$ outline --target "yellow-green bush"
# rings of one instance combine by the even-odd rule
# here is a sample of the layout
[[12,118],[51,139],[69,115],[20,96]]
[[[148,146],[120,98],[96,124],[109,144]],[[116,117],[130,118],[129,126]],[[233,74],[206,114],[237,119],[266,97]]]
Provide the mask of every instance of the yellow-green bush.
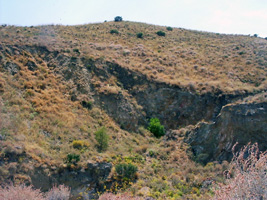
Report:
[[89,143],[85,141],[81,140],[74,140],[72,143],[73,148],[80,149],[87,148],[89,145]]

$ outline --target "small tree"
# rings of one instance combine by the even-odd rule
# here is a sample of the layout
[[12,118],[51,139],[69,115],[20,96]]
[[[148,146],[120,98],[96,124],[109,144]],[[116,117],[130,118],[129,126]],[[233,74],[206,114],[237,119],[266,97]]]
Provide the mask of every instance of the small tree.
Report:
[[143,33],[141,32],[139,33],[137,33],[137,38],[143,38]]
[[152,133],[158,138],[164,135],[165,133],[164,126],[160,124],[160,122],[158,118],[151,118],[150,121],[148,128],[148,130]]
[[161,31],[159,31],[155,33],[159,36],[165,36],[165,32]]
[[172,31],[174,29],[171,27],[167,27],[165,28],[169,31]]
[[123,20],[121,16],[116,16],[114,19],[115,22],[119,22]]
[[108,140],[109,138],[106,132],[106,128],[104,127],[102,127],[96,131],[95,134],[95,138],[98,143],[97,146],[100,152],[106,151],[108,147]]

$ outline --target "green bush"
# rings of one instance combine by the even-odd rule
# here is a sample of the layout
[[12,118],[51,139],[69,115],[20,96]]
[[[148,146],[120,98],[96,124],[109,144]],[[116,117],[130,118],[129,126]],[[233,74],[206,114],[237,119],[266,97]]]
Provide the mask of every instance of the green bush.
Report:
[[113,29],[109,31],[111,32],[109,33],[114,34],[119,34],[118,30],[114,29]]
[[156,150],[150,149],[148,152],[150,157],[156,157],[158,154],[158,152],[154,151]]
[[123,163],[119,164],[118,163],[115,167],[116,172],[118,176],[125,179],[125,178],[128,179],[134,179],[137,171],[138,171],[138,170],[137,166],[134,165],[130,163],[129,164]]
[[73,49],[73,53],[74,51],[75,53],[80,54],[80,53],[79,49]]
[[78,161],[79,163],[80,159],[80,155],[76,154],[68,154],[66,159],[66,163],[71,164],[72,164],[76,165]]
[[174,29],[171,27],[167,27],[165,28],[169,31],[172,31]]
[[81,104],[83,107],[89,109],[89,110],[92,109],[92,102],[90,101],[82,101]]
[[99,151],[102,152],[107,150],[108,146],[108,140],[109,138],[106,132],[106,128],[105,127],[101,127],[100,129],[95,132],[95,138],[98,143],[97,146]]
[[164,126],[160,124],[160,122],[158,118],[151,118],[150,121],[148,128],[149,131],[155,135],[153,136],[156,136],[158,138],[164,135],[165,133]]
[[116,16],[114,19],[115,22],[120,22],[124,19],[120,16]]
[[161,31],[159,31],[155,33],[159,36],[165,36],[165,32]]
[[139,33],[137,33],[137,38],[143,38],[143,33],[141,32]]

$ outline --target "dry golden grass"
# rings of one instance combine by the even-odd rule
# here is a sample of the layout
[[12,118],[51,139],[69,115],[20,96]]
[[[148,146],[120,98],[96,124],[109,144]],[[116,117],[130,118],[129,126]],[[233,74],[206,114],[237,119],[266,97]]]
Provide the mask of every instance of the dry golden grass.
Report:
[[[105,22],[107,23],[91,24],[76,26],[65,26],[53,25],[33,27],[31,28],[9,26],[0,28],[0,34],[3,39],[2,44],[9,45],[15,44],[20,45],[42,45],[51,50],[62,52],[69,56],[78,57],[87,57],[100,58],[106,61],[116,62],[122,66],[144,74],[150,79],[168,84],[177,85],[202,93],[209,92],[215,92],[219,90],[229,93],[240,92],[251,92],[260,91],[266,89],[266,67],[267,51],[266,47],[267,41],[261,38],[239,35],[228,35],[194,31],[174,27],[173,31],[167,31],[165,27],[133,22]],[[162,37],[155,35],[158,30],[166,32],[166,36]],[[137,38],[135,34],[141,32],[144,34],[143,39]],[[119,30],[119,34],[112,34],[108,33],[113,29]]]

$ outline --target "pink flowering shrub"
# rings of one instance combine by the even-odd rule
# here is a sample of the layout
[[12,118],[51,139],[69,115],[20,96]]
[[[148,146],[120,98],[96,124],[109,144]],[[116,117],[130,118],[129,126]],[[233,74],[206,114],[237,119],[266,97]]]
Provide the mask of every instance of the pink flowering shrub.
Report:
[[69,200],[70,196],[70,188],[63,185],[59,185],[58,187],[54,186],[47,192],[45,196],[46,196],[46,200]]
[[70,196],[70,190],[69,188],[64,186],[65,185],[61,185],[58,187],[54,186],[54,187],[50,189],[46,194],[42,193],[39,189],[35,189],[31,186],[27,186],[23,184],[21,185],[15,186],[12,184],[8,185],[3,186],[5,187],[0,187],[0,200],[69,200]]
[[[260,152],[257,143],[251,145],[249,144],[242,149],[239,153],[234,153],[233,155],[233,159],[230,165],[230,170],[225,173],[227,179],[225,184],[219,184],[215,190],[215,194],[214,199],[227,200],[241,199],[260,200],[267,199],[267,151],[263,152]],[[233,153],[235,149],[236,144],[233,148]]]
[[39,189],[33,189],[32,186],[26,186],[23,184],[24,185],[14,186],[12,183],[11,185],[7,185],[2,188],[0,186],[0,199],[3,200],[45,200],[45,197],[44,199],[43,195]]

